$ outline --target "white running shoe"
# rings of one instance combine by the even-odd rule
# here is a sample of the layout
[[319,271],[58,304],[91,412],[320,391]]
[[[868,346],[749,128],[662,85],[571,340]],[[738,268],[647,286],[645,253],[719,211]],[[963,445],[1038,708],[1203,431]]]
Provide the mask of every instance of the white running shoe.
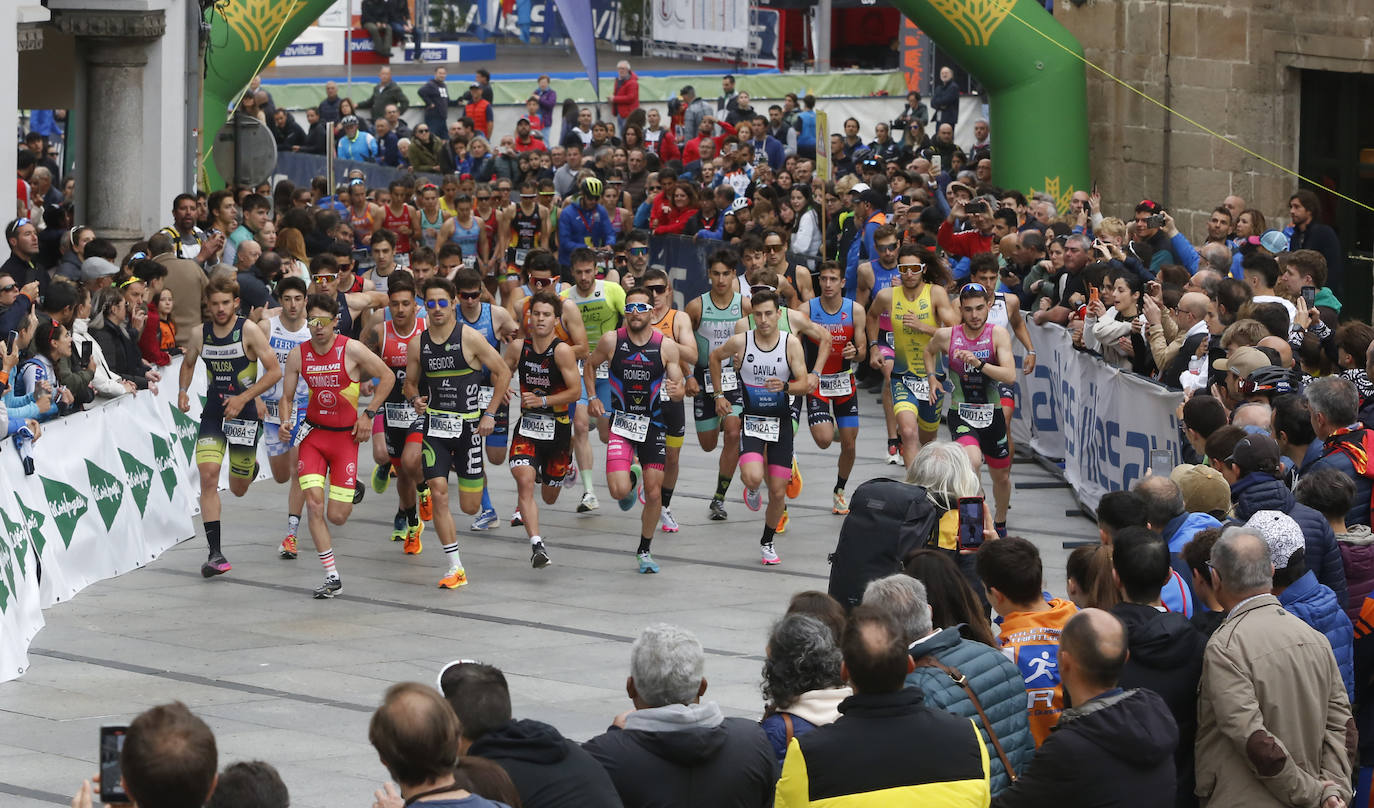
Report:
[[660,521],[662,531],[666,533],[675,533],[679,532],[680,528],[673,515],[669,506],[661,508]]
[[770,542],[761,546],[761,560],[762,564],[768,566],[781,564],[781,560],[775,549],[774,544]]

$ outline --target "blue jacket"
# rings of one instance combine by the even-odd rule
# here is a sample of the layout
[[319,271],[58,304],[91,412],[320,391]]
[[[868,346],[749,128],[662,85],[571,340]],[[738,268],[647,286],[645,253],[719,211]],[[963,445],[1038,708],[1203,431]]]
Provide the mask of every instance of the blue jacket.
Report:
[[758,140],[745,141],[754,148],[756,154],[762,153],[771,168],[776,171],[782,168],[786,160],[785,150],[781,142],[766,134],[761,144]]
[[[860,262],[878,259],[873,235],[881,224],[873,219],[879,214],[875,213],[862,225],[861,232],[851,243],[846,262],[844,296],[853,300],[857,292],[857,272]],[[871,301],[856,301],[867,307]],[[879,290],[875,288],[871,292],[875,296]]]
[[378,154],[378,147],[376,139],[370,134],[359,130],[355,138],[350,140],[346,135],[338,140],[337,157],[340,159],[371,162],[375,161]]
[[[997,649],[962,637],[958,627],[949,627],[911,647],[909,652],[914,660],[931,654],[944,665],[956,669],[965,676],[992,724],[1001,746],[1019,776],[1025,772],[1035,754],[1035,744],[1028,721],[1026,685],[1017,666]],[[980,730],[988,750],[991,778],[991,790],[994,795],[1007,788],[1011,782],[966,691],[937,667],[918,667],[906,677],[906,688],[919,688],[925,695],[924,704],[973,720]]]
[[[787,748],[790,742],[787,735],[787,728],[782,713],[774,712],[762,719],[760,723],[766,734],[777,758],[780,766],[785,759]],[[799,737],[815,729],[816,725],[799,716],[789,714],[792,725],[792,738]]]
[[593,247],[612,246],[615,242],[615,233],[606,209],[598,203],[595,209],[589,212],[582,209],[580,202],[575,201],[562,210],[558,219],[558,244],[560,265],[566,267],[570,265],[570,253],[576,248],[589,245]]
[[1305,463],[1300,473],[1305,474],[1322,468],[1335,469],[1354,481],[1356,491],[1351,508],[1345,519],[1347,525],[1371,525],[1371,486],[1374,482],[1368,478],[1356,473],[1352,461],[1344,452],[1332,448],[1329,453],[1312,462],[1310,466]]
[[1305,562],[1319,582],[1330,588],[1335,594],[1343,611],[1348,600],[1348,592],[1342,559],[1334,534],[1328,522],[1320,513],[1309,507],[1297,503],[1288,489],[1272,475],[1261,472],[1255,472],[1245,476],[1230,487],[1236,523],[1243,523],[1259,510],[1275,510],[1287,514],[1297,522],[1305,536]]
[[1182,549],[1198,532],[1210,528],[1222,526],[1219,521],[1205,513],[1185,513],[1168,522],[1162,534],[1169,547],[1171,563],[1171,578],[1161,590],[1161,601],[1168,611],[1179,613],[1190,619],[1195,615],[1195,596],[1191,589],[1192,581],[1191,572],[1181,556]]
[[1311,627],[1321,632],[1328,639],[1335,657],[1350,700],[1354,703],[1353,627],[1343,608],[1330,588],[1318,582],[1313,572],[1309,569],[1278,596],[1281,605]]

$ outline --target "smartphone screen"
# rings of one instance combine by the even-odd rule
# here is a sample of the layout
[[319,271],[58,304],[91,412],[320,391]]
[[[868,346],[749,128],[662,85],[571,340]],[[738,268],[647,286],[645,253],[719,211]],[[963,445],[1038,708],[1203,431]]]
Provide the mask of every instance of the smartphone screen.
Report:
[[17,341],[18,334],[17,331],[11,330],[6,337],[6,348],[7,352],[12,352]]
[[1153,476],[1160,477],[1168,477],[1172,470],[1173,466],[1173,455],[1172,451],[1165,449],[1156,449],[1151,451],[1150,456],[1150,466]]
[[958,505],[959,521],[958,532],[960,548],[966,548],[971,549],[979,547],[983,543],[985,526],[984,517],[984,497],[979,497],[959,498]]
[[1316,288],[1312,286],[1304,286],[1301,290],[1302,296],[1306,304],[1309,309],[1313,308],[1315,304],[1315,300]]
[[101,726],[100,731],[100,800],[105,803],[128,803],[129,799],[123,790],[121,779],[120,755],[127,731],[127,726]]

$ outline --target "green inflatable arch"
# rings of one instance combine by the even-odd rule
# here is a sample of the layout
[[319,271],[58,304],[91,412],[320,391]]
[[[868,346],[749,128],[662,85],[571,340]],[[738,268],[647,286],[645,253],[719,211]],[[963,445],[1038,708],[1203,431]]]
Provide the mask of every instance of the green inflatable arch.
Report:
[[[994,182],[1001,187],[1046,192],[1055,198],[1061,211],[1068,209],[1068,199],[1075,190],[1087,190],[1089,181],[1085,71],[1080,43],[1035,0],[892,0],[893,4],[982,83],[989,93],[991,120],[1001,122],[995,133]],[[203,189],[223,187],[224,182],[206,156],[215,137],[226,122],[226,113],[259,68],[276,56],[332,4],[332,0],[232,0],[210,13],[212,49],[205,80],[200,176]]]

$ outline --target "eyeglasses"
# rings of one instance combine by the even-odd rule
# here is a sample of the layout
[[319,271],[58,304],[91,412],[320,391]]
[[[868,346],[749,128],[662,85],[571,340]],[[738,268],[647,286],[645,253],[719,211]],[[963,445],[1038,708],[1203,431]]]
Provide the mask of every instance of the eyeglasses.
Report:
[[131,262],[135,260],[142,260],[148,258],[147,252],[138,251],[129,256],[129,261]]
[[924,270],[924,264],[920,263],[915,263],[913,264],[899,264],[898,268],[900,272],[913,274],[921,272]]
[[306,320],[309,327],[319,329],[328,327],[332,327],[336,319],[335,317],[313,317]]
[[627,249],[628,255],[639,256],[647,256],[649,252],[649,247],[633,247]]
[[336,273],[323,273],[312,276],[313,283],[322,284],[333,282],[337,280],[338,276]]
[[987,293],[987,289],[982,284],[976,283],[969,283],[960,288],[960,295],[970,292],[985,294]]
[[452,302],[447,299],[438,299],[436,300],[425,300],[425,307],[432,310],[437,308],[442,309],[448,308]]
[[416,134],[428,133],[430,129],[424,128],[418,128],[414,130]]
[[627,302],[624,306],[624,313],[647,313],[652,310],[652,306],[649,302],[636,301],[634,302]]
[[13,292],[17,291],[20,287],[15,283],[11,283],[0,288],[0,293],[6,293]]
[[523,193],[519,195],[521,199],[532,199],[537,197],[537,194],[527,194]]
[[492,197],[489,195],[484,195],[478,194],[475,198],[479,201],[485,201],[490,199]]
[[665,294],[668,288],[666,284],[655,284],[653,285],[645,285],[640,288],[642,288],[652,295],[656,296]]
[[354,178],[349,181],[348,185],[351,187],[354,186],[361,186],[365,185],[365,181],[361,178]]
[[766,250],[771,253],[777,253],[785,251],[785,245],[781,244],[772,244],[770,245],[765,245]]
[[479,300],[481,296],[481,291],[475,291],[469,292],[461,291],[458,294],[460,299],[469,301],[474,300]]
[[758,284],[750,286],[751,294],[757,294],[763,291],[776,291],[776,287],[771,285],[763,284]]
[[542,288],[553,283],[554,279],[551,277],[531,277],[529,280],[530,285]]
[[890,252],[895,251],[899,248],[897,242],[888,242],[888,243],[875,244],[877,250],[881,252]]
[[660,186],[647,186],[646,191],[651,193],[660,191]]

